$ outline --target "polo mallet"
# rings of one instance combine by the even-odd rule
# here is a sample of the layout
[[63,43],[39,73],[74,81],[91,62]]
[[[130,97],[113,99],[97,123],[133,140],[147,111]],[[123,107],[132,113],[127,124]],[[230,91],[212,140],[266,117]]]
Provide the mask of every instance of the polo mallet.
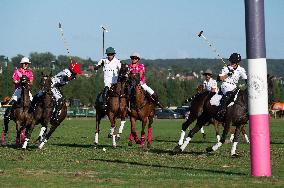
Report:
[[203,34],[203,31],[200,31],[198,35],[198,37],[200,37],[204,38],[204,39],[212,49],[217,55],[221,60],[225,66],[228,66],[224,60],[219,54],[216,49],[215,47],[214,49],[214,47]]
[[105,32],[109,32],[108,31],[106,28],[106,26],[105,28],[102,24],[101,26],[103,33],[103,49],[102,47],[103,55],[104,58],[104,43],[105,45],[104,38],[105,38],[104,35]]
[[71,59],[71,54],[69,50],[69,46],[67,42],[65,36],[64,38],[64,34],[62,26],[60,22],[59,23],[59,28],[61,33],[61,37],[64,43],[64,45],[66,49],[68,56],[70,59],[71,61],[72,57]]
[[7,108],[8,107],[12,107],[12,105],[7,104],[5,105],[0,105],[0,107]]

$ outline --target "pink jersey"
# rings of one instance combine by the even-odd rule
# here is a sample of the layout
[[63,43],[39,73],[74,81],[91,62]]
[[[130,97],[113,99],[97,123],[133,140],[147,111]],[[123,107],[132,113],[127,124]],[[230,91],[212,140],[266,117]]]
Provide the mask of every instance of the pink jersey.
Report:
[[[13,74],[12,79],[15,81],[20,81],[20,78],[24,75],[28,77],[30,81],[33,81],[33,73],[30,69],[26,69],[26,70],[22,68],[19,68],[15,70]],[[19,84],[15,84],[15,88],[18,88],[19,86]]]
[[144,64],[137,63],[135,67],[135,65],[131,63],[129,66],[130,67],[130,71],[134,73],[144,72],[142,73],[144,74],[140,75],[140,81],[143,83],[145,83],[145,69]]

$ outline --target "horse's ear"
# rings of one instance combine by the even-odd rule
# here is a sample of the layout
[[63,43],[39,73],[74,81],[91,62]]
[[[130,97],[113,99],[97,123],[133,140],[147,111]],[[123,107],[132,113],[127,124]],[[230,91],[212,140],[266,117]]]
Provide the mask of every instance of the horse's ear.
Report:
[[43,76],[43,72],[41,72],[42,77]]

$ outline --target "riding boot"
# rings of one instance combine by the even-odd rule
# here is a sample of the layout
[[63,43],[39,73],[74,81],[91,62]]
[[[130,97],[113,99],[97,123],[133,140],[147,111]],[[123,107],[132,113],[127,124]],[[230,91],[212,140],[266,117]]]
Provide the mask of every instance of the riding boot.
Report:
[[10,121],[10,119],[11,111],[13,107],[16,102],[17,101],[13,100],[9,102],[8,105],[12,105],[8,107],[5,111],[4,116],[4,120]]
[[106,109],[107,105],[107,99],[109,88],[110,87],[106,86],[103,91],[103,108]]
[[217,121],[223,121],[224,117],[226,113],[226,109],[229,101],[230,101],[232,94],[232,92],[227,92],[221,99],[220,101],[220,105],[219,105],[217,113],[215,118],[216,118]]
[[52,120],[58,123],[59,121],[59,113],[63,106],[63,101],[64,101],[61,97],[60,100],[59,98],[57,102],[56,100],[55,108],[52,118]]
[[43,95],[40,95],[39,93],[34,96],[32,101],[30,107],[29,111],[30,113],[34,111],[36,106],[38,102],[42,96]]
[[153,93],[151,96],[151,97],[158,107],[159,106],[160,108],[164,108],[164,107],[160,102],[158,97],[156,93]]

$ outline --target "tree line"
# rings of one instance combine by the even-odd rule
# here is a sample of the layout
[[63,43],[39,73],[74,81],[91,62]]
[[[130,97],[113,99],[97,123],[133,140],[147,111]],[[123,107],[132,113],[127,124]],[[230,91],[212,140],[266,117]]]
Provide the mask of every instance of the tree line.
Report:
[[[184,100],[196,93],[196,87],[203,82],[202,72],[209,68],[213,71],[214,75],[212,76],[216,77],[222,68],[223,64],[217,59],[207,59],[162,59],[152,60],[142,59],[141,61],[145,64],[146,70],[146,79],[147,83],[159,96],[162,103],[168,106],[175,105],[182,105]],[[103,88],[103,75],[102,70],[90,72],[89,67],[98,63],[91,59],[85,59],[78,57],[73,57],[81,66],[85,73],[85,76],[79,76],[69,84],[62,88],[62,91],[66,99],[80,99],[81,103],[88,106],[94,105],[97,95]],[[35,94],[39,89],[39,85],[41,72],[54,75],[63,69],[68,67],[70,60],[68,56],[62,55],[56,56],[49,52],[42,53],[32,52],[29,57],[32,63],[30,67],[34,73],[34,83],[32,89],[32,94]],[[18,55],[7,60],[4,56],[0,56],[0,67],[2,71],[0,75],[0,95],[1,99],[5,96],[9,96],[11,97],[14,91],[14,86],[12,82],[12,76],[14,69],[20,66],[19,62],[24,55]],[[267,62],[269,74],[279,77],[283,76],[284,64],[284,59],[274,60],[276,59],[270,60],[268,58]],[[284,84],[282,80],[276,80],[273,88],[275,100],[284,101]],[[240,64],[247,69],[247,61],[243,60]],[[129,63],[131,60],[122,60],[123,63]]]

